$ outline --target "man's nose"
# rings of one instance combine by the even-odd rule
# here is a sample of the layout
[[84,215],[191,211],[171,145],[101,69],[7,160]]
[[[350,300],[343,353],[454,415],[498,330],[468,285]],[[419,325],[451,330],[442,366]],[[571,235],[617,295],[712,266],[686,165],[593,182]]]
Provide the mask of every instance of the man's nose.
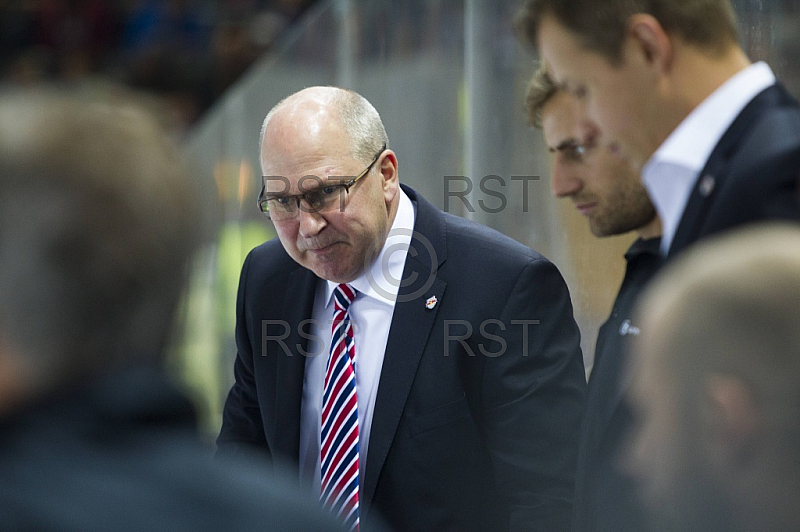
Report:
[[300,212],[298,213],[299,219],[299,233],[304,238],[308,238],[316,236],[327,224],[327,220],[322,215],[318,209],[301,202],[299,206]]
[[551,188],[553,195],[560,198],[567,197],[577,194],[583,187],[583,182],[575,170],[560,162],[556,161],[553,167],[552,174]]

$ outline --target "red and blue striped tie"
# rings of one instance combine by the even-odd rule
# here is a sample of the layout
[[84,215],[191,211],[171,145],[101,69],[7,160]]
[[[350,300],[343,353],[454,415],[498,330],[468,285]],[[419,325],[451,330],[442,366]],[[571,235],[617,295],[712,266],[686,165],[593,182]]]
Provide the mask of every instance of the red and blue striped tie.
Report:
[[359,531],[359,431],[355,371],[355,345],[352,325],[348,316],[348,309],[358,292],[347,284],[339,284],[334,292],[334,310],[330,356],[327,363],[324,386],[321,421],[321,502],[328,508],[344,523],[347,530]]

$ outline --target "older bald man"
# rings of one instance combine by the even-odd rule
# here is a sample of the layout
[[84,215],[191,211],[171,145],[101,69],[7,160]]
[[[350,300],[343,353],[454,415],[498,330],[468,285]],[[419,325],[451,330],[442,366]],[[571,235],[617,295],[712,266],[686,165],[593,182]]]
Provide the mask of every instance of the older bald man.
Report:
[[338,88],[314,87],[289,96],[268,113],[262,130],[261,161],[265,180],[258,204],[274,225],[279,238],[255,248],[246,259],[241,276],[237,307],[235,383],[227,399],[218,446],[223,455],[256,449],[297,468],[303,480],[353,531],[379,513],[396,530],[563,530],[568,528],[581,411],[585,388],[579,339],[568,292],[559,271],[539,254],[486,227],[439,211],[409,187],[400,185],[397,160],[377,111],[359,94]]

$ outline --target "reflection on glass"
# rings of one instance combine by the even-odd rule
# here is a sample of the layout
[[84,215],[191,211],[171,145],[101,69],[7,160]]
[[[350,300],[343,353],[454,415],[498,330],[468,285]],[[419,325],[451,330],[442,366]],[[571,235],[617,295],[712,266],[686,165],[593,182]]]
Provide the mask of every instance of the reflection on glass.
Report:
[[[222,398],[232,382],[234,304],[238,274],[247,251],[273,235],[269,224],[254,206],[259,184],[258,137],[263,117],[270,108],[286,95],[311,85],[343,85],[362,93],[380,112],[399,162],[400,178],[442,209],[483,222],[542,252],[558,265],[570,286],[577,320],[583,332],[584,353],[590,363],[597,329],[607,315],[620,282],[624,262],[622,256],[633,236],[599,240],[590,234],[584,219],[550,195],[548,154],[539,132],[528,128],[522,107],[525,85],[534,68],[532,55],[517,44],[509,23],[519,1],[369,0],[321,1],[223,98],[189,137],[187,151],[210,187],[215,187],[224,210],[224,223],[218,245],[198,268],[197,292],[186,298],[190,327],[179,364],[203,401],[208,430],[213,433],[218,427]],[[733,0],[740,18],[745,48],[753,59],[766,59],[794,95],[800,94],[800,69],[796,59],[800,44],[796,31],[800,6],[795,0]]]

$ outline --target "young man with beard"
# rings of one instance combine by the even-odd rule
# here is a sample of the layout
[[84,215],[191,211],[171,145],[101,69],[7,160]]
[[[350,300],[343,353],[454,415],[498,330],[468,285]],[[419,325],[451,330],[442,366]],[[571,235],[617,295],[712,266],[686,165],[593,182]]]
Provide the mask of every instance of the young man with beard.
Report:
[[800,107],[781,85],[766,62],[751,63],[739,44],[736,18],[729,0],[566,0],[528,0],[517,17],[517,31],[538,49],[555,82],[581,102],[581,115],[598,126],[594,143],[627,161],[644,182],[663,224],[661,252],[671,257],[697,240],[734,227],[766,219],[800,219],[797,172],[800,167]]
[[626,384],[622,377],[622,369],[631,338],[638,334],[641,325],[632,318],[633,305],[639,292],[655,273],[661,261],[658,251],[661,226],[646,191],[636,173],[605,148],[594,144],[598,132],[592,124],[580,117],[580,104],[569,94],[557,88],[542,64],[529,83],[526,104],[530,123],[542,128],[548,147],[553,154],[551,190],[556,197],[569,199],[587,220],[591,231],[596,237],[605,237],[634,231],[639,237],[625,254],[627,265],[626,273],[610,315],[599,331],[587,394],[587,406],[582,425],[573,516],[573,531],[637,531],[641,529],[644,514],[638,501],[632,481],[618,470],[618,460],[622,442],[631,423],[631,412],[622,400]]

